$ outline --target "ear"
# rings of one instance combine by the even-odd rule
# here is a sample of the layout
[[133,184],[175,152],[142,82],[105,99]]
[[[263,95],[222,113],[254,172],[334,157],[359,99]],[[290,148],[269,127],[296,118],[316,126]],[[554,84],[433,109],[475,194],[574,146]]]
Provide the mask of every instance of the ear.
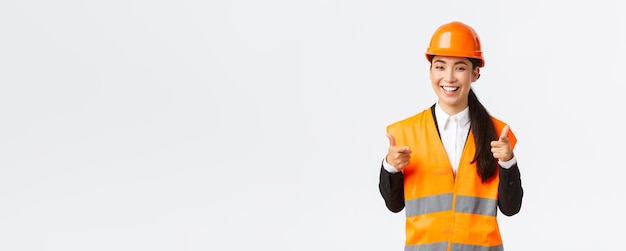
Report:
[[475,67],[474,71],[473,72],[472,78],[472,82],[474,82],[478,80],[480,76],[480,69],[479,67]]

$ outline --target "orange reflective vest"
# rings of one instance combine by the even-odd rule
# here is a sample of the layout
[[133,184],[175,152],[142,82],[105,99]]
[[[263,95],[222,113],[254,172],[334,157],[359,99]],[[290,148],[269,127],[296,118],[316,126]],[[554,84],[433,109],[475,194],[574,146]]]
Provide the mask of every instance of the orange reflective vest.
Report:
[[[475,164],[471,163],[475,153],[474,137],[471,131],[468,135],[455,176],[440,138],[431,109],[427,109],[422,112],[388,126],[386,130],[395,137],[397,146],[409,146],[412,151],[410,163],[403,171],[406,220],[406,242],[405,251],[422,250],[503,250],[502,242],[496,217],[498,202],[499,167],[491,179],[483,183],[477,173]],[[498,136],[505,125],[502,121],[492,117]],[[513,133],[509,130],[509,139],[513,148],[517,140]],[[494,165],[498,165],[495,158]]]

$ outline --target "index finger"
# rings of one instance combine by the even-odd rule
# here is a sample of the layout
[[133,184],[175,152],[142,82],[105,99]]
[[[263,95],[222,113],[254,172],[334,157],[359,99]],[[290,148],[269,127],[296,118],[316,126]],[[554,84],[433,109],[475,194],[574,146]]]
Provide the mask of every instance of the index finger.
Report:
[[386,134],[386,135],[389,140],[390,144],[390,146],[395,147],[396,145],[395,139],[393,135],[389,133]]
[[509,129],[509,125],[504,125],[506,126],[502,129],[499,139],[507,138],[508,137]]

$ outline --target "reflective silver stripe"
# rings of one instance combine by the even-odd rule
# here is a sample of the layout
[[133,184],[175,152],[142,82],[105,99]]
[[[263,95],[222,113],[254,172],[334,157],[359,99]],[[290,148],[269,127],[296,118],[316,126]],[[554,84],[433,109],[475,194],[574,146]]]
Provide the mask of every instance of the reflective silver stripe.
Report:
[[[450,251],[502,251],[504,250],[502,245],[496,246],[483,246],[463,244],[453,243],[452,242]],[[410,245],[406,245],[404,249],[406,251],[439,251],[447,249],[448,242],[437,242],[439,243],[426,244]]]
[[463,196],[457,195],[455,211],[459,212],[484,215],[491,216],[496,216],[497,210],[497,201],[492,199],[481,198],[469,196]]
[[408,200],[405,202],[406,216],[407,217],[415,216],[429,213],[450,210],[452,209],[452,202],[453,194],[449,193],[445,194],[431,196],[415,199]]
[[502,245],[496,246],[483,246],[471,245],[454,243],[451,246],[451,251],[503,251],[503,247]]
[[406,251],[436,251],[447,250],[448,242],[438,242],[436,243],[427,244],[411,245],[406,245],[404,249]]

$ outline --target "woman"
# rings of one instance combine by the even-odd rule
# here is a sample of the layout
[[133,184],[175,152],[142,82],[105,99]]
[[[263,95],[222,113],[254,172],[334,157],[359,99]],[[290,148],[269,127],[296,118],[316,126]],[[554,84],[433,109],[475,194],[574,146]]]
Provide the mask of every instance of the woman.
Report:
[[430,63],[430,77],[433,89],[438,98],[436,103],[413,116],[403,119],[388,126],[386,131],[391,145],[381,167],[379,189],[388,209],[394,213],[406,209],[406,233],[405,250],[504,250],[496,216],[498,209],[505,215],[512,216],[520,211],[523,194],[519,170],[513,149],[517,140],[507,124],[490,115],[473,92],[471,84],[478,80],[484,61],[479,38],[473,27],[457,21],[441,25],[433,35],[425,56]]

